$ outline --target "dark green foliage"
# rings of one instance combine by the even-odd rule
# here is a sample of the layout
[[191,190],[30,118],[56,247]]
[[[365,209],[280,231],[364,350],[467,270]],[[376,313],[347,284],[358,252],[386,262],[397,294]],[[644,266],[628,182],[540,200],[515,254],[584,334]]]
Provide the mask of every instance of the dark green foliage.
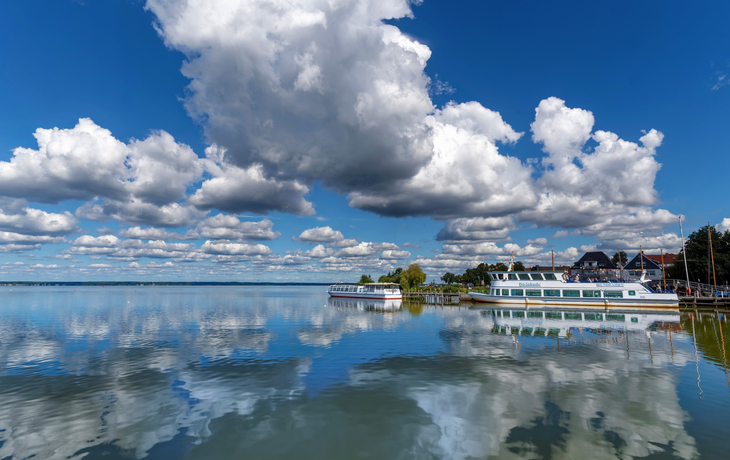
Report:
[[[685,242],[685,246],[687,257],[687,263],[690,281],[707,283],[708,279],[708,226],[704,226],[690,235]],[[718,232],[714,226],[709,226],[712,238],[716,279],[718,285],[730,282],[730,231]],[[685,253],[681,250],[673,266],[669,268],[667,274],[669,278],[686,279],[684,264]],[[710,267],[710,283],[713,285],[712,272]]]
[[364,273],[361,277],[360,281],[358,283],[359,285],[363,285],[369,283],[373,283],[373,281],[370,275],[366,275]]
[[378,282],[388,282],[400,284],[402,289],[407,289],[415,287],[423,283],[426,279],[426,275],[418,264],[410,264],[406,270],[404,270],[399,266],[394,272],[379,277]]

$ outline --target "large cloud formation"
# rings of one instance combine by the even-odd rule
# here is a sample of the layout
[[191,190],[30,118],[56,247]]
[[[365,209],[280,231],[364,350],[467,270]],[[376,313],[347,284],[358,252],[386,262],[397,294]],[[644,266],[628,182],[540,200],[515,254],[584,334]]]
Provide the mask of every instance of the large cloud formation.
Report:
[[[427,90],[431,82],[424,69],[431,54],[429,48],[383,21],[413,16],[409,0],[372,1],[368,0],[232,1],[211,4],[201,1],[148,0],[146,7],[155,14],[159,33],[169,47],[182,51],[187,57],[181,72],[191,80],[185,105],[192,116],[202,121],[207,136],[222,161],[246,171],[254,170],[271,184],[259,192],[259,201],[267,203],[267,208],[309,214],[302,198],[309,189],[304,185],[317,180],[337,192],[347,194],[351,206],[386,216],[427,216],[450,221],[438,238],[442,240],[505,240],[513,226],[511,221],[500,228],[489,227],[474,234],[474,228],[485,225],[463,219],[516,215],[521,222],[555,227],[580,228],[594,225],[618,215],[634,215],[659,202],[653,183],[660,166],[653,156],[664,135],[652,129],[635,144],[606,131],[593,131],[594,117],[590,111],[568,108],[561,99],[551,97],[540,102],[532,128],[534,142],[542,144],[547,155],[538,169],[500,152],[497,143],[513,144],[522,137],[499,114],[475,102],[451,103],[436,109]],[[204,186],[191,201],[212,206],[216,199],[226,201],[221,191],[230,174],[219,172],[217,196]],[[273,184],[290,184],[288,203],[300,202],[292,211],[268,196],[281,195]],[[585,148],[589,139],[599,144],[591,154]],[[665,216],[656,215],[659,228],[667,224]],[[235,210],[254,209],[241,202]]]

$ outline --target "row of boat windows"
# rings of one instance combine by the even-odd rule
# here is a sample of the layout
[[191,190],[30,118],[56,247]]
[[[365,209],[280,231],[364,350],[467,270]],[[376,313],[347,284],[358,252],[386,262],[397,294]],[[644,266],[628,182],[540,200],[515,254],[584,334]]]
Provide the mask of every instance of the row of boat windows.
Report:
[[359,286],[330,286],[330,291],[339,292],[358,292],[358,290]]
[[[579,290],[570,290],[548,289],[543,290],[537,289],[494,289],[494,296],[523,296],[546,297],[573,297],[596,298],[623,298],[623,291]],[[628,291],[628,295],[632,296],[636,295],[636,291]]]
[[390,293],[394,291],[392,288],[384,289],[384,286],[353,286],[335,285],[330,287],[330,291],[335,292],[388,292]]
[[[494,315],[498,317],[525,318],[538,318],[562,320],[562,319],[569,320],[604,321],[604,314],[600,313],[556,312],[528,311],[494,311]],[[622,314],[611,314],[605,314],[605,321],[625,321],[626,317]],[[638,322],[638,318],[632,317],[631,322]]]
[[553,280],[553,281],[557,280],[555,275],[551,273],[533,273],[529,274],[525,273],[507,273],[509,274],[501,273],[496,274],[491,274],[493,279],[512,280],[536,281]]

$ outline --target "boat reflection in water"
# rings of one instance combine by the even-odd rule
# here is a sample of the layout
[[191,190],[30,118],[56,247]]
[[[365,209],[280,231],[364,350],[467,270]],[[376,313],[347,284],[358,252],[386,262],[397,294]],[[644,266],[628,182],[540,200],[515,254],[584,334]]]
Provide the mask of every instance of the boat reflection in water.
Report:
[[353,298],[331,297],[328,300],[328,307],[357,309],[362,311],[393,312],[401,309],[402,303],[402,299],[375,299]]
[[493,333],[515,334],[533,336],[547,336],[570,337],[573,329],[599,332],[616,331],[631,331],[680,330],[680,314],[656,313],[642,310],[633,312],[628,311],[616,312],[596,311],[596,309],[577,310],[573,308],[563,309],[556,307],[549,309],[532,310],[515,308],[511,305],[498,306],[482,309],[484,313],[492,316],[494,323]]

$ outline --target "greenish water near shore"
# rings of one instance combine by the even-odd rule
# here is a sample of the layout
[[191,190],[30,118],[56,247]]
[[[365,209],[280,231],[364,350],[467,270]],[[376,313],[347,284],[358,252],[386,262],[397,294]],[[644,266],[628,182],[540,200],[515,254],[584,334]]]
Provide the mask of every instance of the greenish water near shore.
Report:
[[729,325],[724,315],[638,315],[634,324],[629,317],[505,317],[502,310],[327,298],[324,287],[87,287],[52,287],[0,288],[0,459],[50,458],[329,459],[367,458],[420,459],[462,458],[726,458],[730,419],[730,378],[727,370]]

